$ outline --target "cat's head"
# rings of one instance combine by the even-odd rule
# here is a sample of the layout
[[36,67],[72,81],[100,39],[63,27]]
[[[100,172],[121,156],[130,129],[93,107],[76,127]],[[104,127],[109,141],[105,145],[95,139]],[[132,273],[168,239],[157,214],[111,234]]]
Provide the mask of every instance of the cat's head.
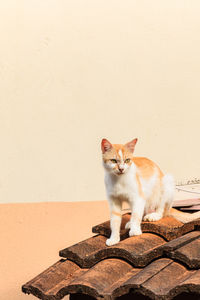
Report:
[[133,154],[136,143],[137,143],[137,139],[132,140],[132,141],[125,144],[126,145],[118,144],[112,144],[106,139],[102,139],[101,146],[102,153],[103,163],[104,168],[110,173],[117,175],[121,175],[127,172],[131,166],[133,162],[132,160],[133,158]]

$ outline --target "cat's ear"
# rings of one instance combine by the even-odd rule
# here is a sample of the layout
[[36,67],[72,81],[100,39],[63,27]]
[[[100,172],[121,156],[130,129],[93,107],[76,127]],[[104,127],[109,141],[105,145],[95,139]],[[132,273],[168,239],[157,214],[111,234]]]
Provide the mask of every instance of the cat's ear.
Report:
[[110,150],[112,148],[112,144],[106,139],[102,139],[101,146],[102,153],[106,153],[105,152]]
[[125,145],[126,149],[127,147],[129,151],[133,153],[135,148],[135,146],[137,142],[138,139],[136,138],[134,139],[130,142],[129,142],[126,144]]

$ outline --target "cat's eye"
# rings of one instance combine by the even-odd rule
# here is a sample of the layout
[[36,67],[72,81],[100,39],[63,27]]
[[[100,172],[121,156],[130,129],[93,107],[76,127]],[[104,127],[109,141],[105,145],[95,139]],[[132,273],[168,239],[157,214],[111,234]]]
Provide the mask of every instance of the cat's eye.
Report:
[[113,163],[117,163],[117,160],[115,159],[111,159],[112,164]]
[[128,159],[125,160],[125,163],[129,163],[130,161],[129,157]]

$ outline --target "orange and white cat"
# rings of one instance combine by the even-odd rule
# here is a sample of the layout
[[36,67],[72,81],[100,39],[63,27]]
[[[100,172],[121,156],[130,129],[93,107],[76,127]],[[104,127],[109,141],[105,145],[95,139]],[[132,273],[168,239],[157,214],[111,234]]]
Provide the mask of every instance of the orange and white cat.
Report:
[[131,210],[131,217],[130,222],[127,223],[125,228],[130,229],[129,236],[139,235],[142,234],[141,227],[142,220],[147,221],[156,221],[162,218],[163,216],[172,215],[177,219],[185,223],[200,217],[200,212],[192,214],[183,213],[171,208],[174,195],[175,186],[173,177],[168,174],[164,175],[158,166],[152,161],[143,157],[133,157],[133,154],[137,139],[135,139],[125,145],[117,144],[111,144],[107,139],[103,139],[101,143],[102,155],[105,172],[105,183],[108,200],[110,208],[110,218],[111,234],[110,238],[106,240],[106,245],[110,246],[120,242],[120,231],[122,206],[123,200],[129,203]]

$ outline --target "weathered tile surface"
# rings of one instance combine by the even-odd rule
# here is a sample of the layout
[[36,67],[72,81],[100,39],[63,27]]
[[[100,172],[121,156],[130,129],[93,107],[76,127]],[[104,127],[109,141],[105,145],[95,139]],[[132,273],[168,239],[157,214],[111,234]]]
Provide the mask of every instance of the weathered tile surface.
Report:
[[[154,222],[142,222],[142,232],[148,232],[155,233],[162,236],[163,237],[167,240],[169,241],[178,237],[184,234],[193,230],[197,224],[200,224],[200,220],[195,220],[195,221],[184,224],[181,222],[177,220],[172,217],[165,217],[158,221]],[[110,221],[107,221],[92,228],[93,233],[97,233],[105,236],[108,237],[110,236]],[[125,214],[122,218],[121,231],[121,240],[122,240],[128,237],[128,231],[130,230],[125,230],[125,224],[130,220],[130,216],[129,214]]]
[[65,257],[75,262],[81,266],[88,268],[92,266],[101,260],[107,258],[112,257],[124,259],[130,263],[134,266],[139,267],[143,267],[156,258],[161,256],[163,251],[161,247],[165,244],[165,240],[161,237],[154,234],[149,233],[145,233],[139,236],[130,237],[124,240],[113,246],[109,247],[105,245],[106,237],[102,236],[95,236],[68,248],[64,249],[60,251],[60,256]]
[[176,294],[173,295],[173,291],[177,286],[178,283],[179,285],[179,290],[176,292],[179,293],[182,291],[181,288],[183,283],[189,276],[193,275],[195,271],[190,271],[185,268],[185,267],[178,263],[173,261],[172,260],[169,264],[154,276],[142,284],[142,287],[148,291],[146,294],[149,294],[149,296],[154,295],[155,299],[155,300],[160,299],[170,298]]
[[192,292],[199,293],[200,297],[200,277],[199,270],[190,270],[177,262],[175,262],[171,259],[165,258],[159,259],[153,262],[144,268],[134,268],[128,263],[120,259],[113,258],[109,258],[98,263],[89,269],[80,269],[71,265],[72,268],[68,268],[66,262],[57,264],[53,266],[31,281],[23,286],[23,291],[27,293],[31,293],[40,298],[46,300],[55,300],[62,299],[65,295],[77,293],[85,294],[95,298],[107,298],[114,299],[117,297],[128,294],[132,290],[156,300],[163,299],[173,299],[173,297],[183,292],[189,288]]
[[58,300],[63,298],[67,294],[74,295],[71,299],[77,300],[82,295],[99,299],[113,300],[120,296],[129,295],[130,299],[139,297],[143,295],[153,300],[171,300],[179,295],[195,295],[196,299],[200,299],[200,220],[184,224],[168,217],[156,222],[142,222],[142,228],[144,233],[140,236],[128,237],[128,230],[123,229],[130,218],[130,214],[123,215],[121,234],[121,241],[117,244],[111,247],[107,247],[105,243],[110,234],[109,221],[93,227],[93,231],[99,234],[70,247],[60,251],[60,255],[66,258],[59,261],[42,273],[27,283],[22,288],[23,292],[32,294],[43,300]]
[[147,296],[151,299],[157,300],[162,299],[173,299],[177,295],[190,289],[190,291],[194,293],[198,293],[200,298],[200,280],[199,271],[189,270],[180,264],[170,259],[163,258],[153,262],[145,268],[124,282],[118,287],[113,291],[113,297],[120,296],[127,294],[132,290],[141,294]]
[[75,293],[77,290],[82,292],[83,294],[87,294],[94,297],[102,297],[106,295],[112,295],[112,289],[113,291],[112,285],[118,281],[119,279],[124,277],[128,273],[133,270],[133,267],[125,261],[119,259],[109,258],[111,259],[104,260],[96,264],[96,265],[89,269],[89,271],[85,273],[81,277],[76,279],[69,285],[68,289],[70,293]]
[[200,239],[195,239],[189,243],[177,249],[171,257],[172,257],[186,264],[191,268],[196,269],[200,268]]
[[[82,271],[79,266],[72,262],[68,260],[61,259],[61,260],[56,263],[43,272],[33,279],[22,286],[22,291],[29,294],[31,293],[39,298],[44,299],[54,299],[57,293],[59,293],[62,288],[69,284],[74,277],[79,277]],[[86,270],[85,268],[84,273]]]
[[190,268],[196,269],[200,268],[200,231],[194,231],[167,243],[163,246],[164,254],[169,257],[177,260],[185,264]]

